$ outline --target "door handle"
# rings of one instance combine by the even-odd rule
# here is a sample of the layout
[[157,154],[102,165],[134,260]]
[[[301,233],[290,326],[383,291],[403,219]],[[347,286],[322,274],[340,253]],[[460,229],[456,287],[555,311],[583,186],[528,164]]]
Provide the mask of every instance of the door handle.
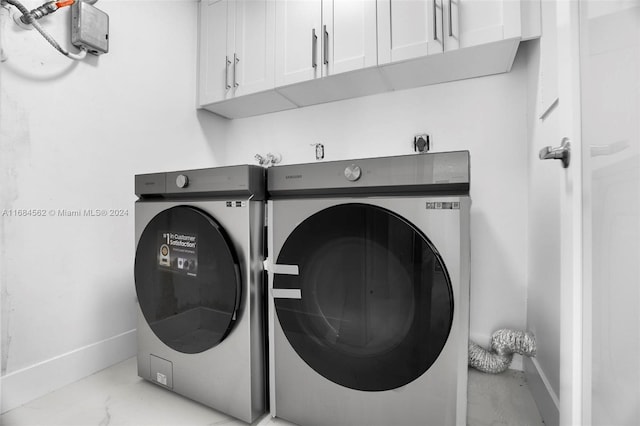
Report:
[[312,67],[315,68],[317,67],[316,59],[317,45],[317,37],[315,28],[313,28],[312,31],[312,59],[311,64],[312,62]]
[[449,30],[449,37],[452,37],[453,35],[452,22],[452,0],[449,0],[449,9],[448,18]]
[[234,63],[233,70],[234,76],[233,81],[233,85],[236,89],[239,85],[239,84],[237,81],[237,65],[240,60],[239,57],[238,58],[235,52],[234,55]]
[[565,137],[561,140],[561,145],[558,147],[554,147],[548,146],[543,148],[539,153],[539,158],[542,160],[553,159],[557,159],[561,160],[564,168],[569,167],[571,154],[571,147],[569,138]]
[[229,84],[229,66],[231,63],[228,56],[226,56],[225,63],[226,61],[225,72],[225,88],[226,90],[230,89],[231,86]]
[[329,61],[328,59],[329,53],[328,42],[329,44],[329,35],[327,31],[326,25],[325,24],[323,28],[324,34],[324,47],[323,51],[324,57],[324,65],[328,65]]
[[444,30],[444,0],[441,0],[441,24],[442,38],[444,44],[444,37],[445,39]]
[[433,8],[433,36],[435,41],[440,41],[438,40],[437,25],[437,0],[433,0],[433,4],[432,2]]

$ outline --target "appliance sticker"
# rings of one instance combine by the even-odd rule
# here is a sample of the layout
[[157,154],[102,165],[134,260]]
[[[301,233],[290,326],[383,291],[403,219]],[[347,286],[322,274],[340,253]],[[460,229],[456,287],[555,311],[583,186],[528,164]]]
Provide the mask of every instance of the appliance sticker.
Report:
[[175,232],[170,232],[160,232],[159,237],[158,252],[158,265],[159,269],[188,275],[193,277],[197,276],[198,262],[197,249],[198,251],[198,240],[197,235]]
[[426,202],[426,209],[448,210],[459,210],[460,208],[460,202]]
[[245,207],[246,205],[246,201],[226,201],[226,207]]

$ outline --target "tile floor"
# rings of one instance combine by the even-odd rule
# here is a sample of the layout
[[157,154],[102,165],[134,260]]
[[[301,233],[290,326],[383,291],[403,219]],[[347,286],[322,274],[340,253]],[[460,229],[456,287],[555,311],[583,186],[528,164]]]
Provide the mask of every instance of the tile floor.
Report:
[[[178,425],[182,426],[199,425],[246,425],[239,421],[140,379],[136,374],[136,358],[132,358],[49,394],[0,416],[0,423],[4,426],[83,426],[94,425],[101,426]],[[468,424],[474,426],[496,425],[525,426],[543,424],[529,390],[522,372],[510,370],[499,375],[486,375],[470,369],[469,379]],[[258,421],[259,426],[292,426],[289,422],[265,416]]]

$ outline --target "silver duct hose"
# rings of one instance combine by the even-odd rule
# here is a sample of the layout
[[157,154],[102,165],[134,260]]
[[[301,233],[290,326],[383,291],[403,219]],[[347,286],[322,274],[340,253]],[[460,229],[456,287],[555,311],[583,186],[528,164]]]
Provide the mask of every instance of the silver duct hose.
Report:
[[505,329],[501,329],[493,333],[491,340],[491,349],[487,350],[469,340],[468,350],[469,354],[469,365],[474,368],[482,372],[494,374],[504,372],[511,364],[514,353],[531,357],[536,355],[536,351],[535,336],[530,332]]

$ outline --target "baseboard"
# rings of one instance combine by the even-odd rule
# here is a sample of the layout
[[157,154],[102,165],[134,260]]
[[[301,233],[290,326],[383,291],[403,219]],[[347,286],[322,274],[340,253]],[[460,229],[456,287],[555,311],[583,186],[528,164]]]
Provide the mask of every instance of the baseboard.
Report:
[[559,400],[557,395],[550,385],[549,381],[535,358],[524,358],[524,369],[529,388],[535,401],[541,416],[546,426],[559,426]]
[[0,386],[2,390],[0,406],[3,413],[25,404],[44,395],[131,357],[136,354],[136,330],[134,329],[101,341],[8,374],[1,378]]

